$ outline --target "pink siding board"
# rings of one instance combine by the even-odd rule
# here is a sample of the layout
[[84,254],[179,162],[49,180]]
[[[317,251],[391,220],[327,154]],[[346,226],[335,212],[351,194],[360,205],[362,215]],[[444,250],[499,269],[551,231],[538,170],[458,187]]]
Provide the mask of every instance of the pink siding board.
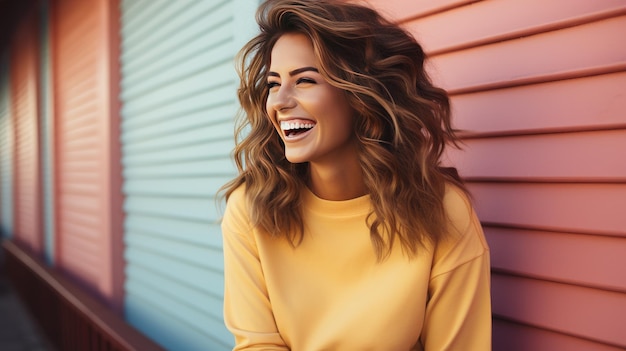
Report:
[[[626,33],[626,15],[592,23],[474,48],[431,57],[431,70],[434,80],[452,94],[527,84],[550,80],[556,80],[626,70],[626,51],[614,33]],[[581,50],[581,43],[584,43],[584,50]]]
[[624,210],[626,206],[626,184],[562,183],[495,183],[483,182],[468,184],[475,198],[477,212],[482,221],[488,224],[496,224],[500,226],[527,228],[542,230],[596,234],[626,237],[626,218]]
[[494,350],[518,351],[525,350],[589,350],[610,351],[626,348],[626,293],[625,256],[626,246],[626,164],[623,160],[626,141],[626,49],[619,33],[626,33],[626,2],[618,0],[594,1],[579,0],[546,2],[539,0],[483,1],[433,1],[371,0],[372,4],[413,32],[432,58],[428,67],[435,82],[450,91],[455,127],[464,130],[465,151],[449,151],[450,162],[459,168],[474,196],[477,212],[483,222],[492,253],[494,316]]
[[58,264],[65,270],[99,293],[120,313],[122,309],[123,287],[122,219],[119,154],[119,134],[117,130],[119,105],[117,101],[118,69],[118,1],[94,0],[59,0],[54,2],[53,15],[53,59],[55,75],[56,156],[57,224],[57,252]]
[[526,230],[509,228],[486,227],[485,232],[491,251],[492,268],[499,270],[509,272],[514,274],[602,289],[626,293],[626,272],[615,267],[626,267],[626,238],[603,236]]
[[615,346],[626,347],[626,335],[623,331],[623,327],[626,323],[626,295],[620,293],[526,278],[496,274],[492,276],[493,304],[493,311],[495,316],[507,318],[530,325],[581,337]]
[[[405,27],[416,35],[420,42],[428,52],[432,54],[491,43],[540,33],[584,23],[603,18],[626,13],[626,3],[622,0],[591,1],[587,0],[553,1],[537,0],[510,0],[508,1],[483,1],[467,6],[454,9],[405,23]],[[486,21],[485,14],[498,14],[491,16]]]
[[11,71],[12,109],[14,121],[14,186],[14,238],[33,252],[37,254],[43,254],[43,233],[41,193],[41,174],[39,145],[38,66],[38,50],[37,25],[35,13],[31,11],[22,21],[19,25],[11,47]]
[[462,6],[478,1],[479,0],[421,0],[417,1],[395,0],[360,0],[377,9],[388,18],[397,22],[401,22],[413,18],[421,17],[425,16]]
[[626,72],[615,73],[539,84],[528,85],[505,89],[485,91],[471,94],[454,95],[451,100],[454,116],[454,124],[456,128],[466,131],[471,135],[524,133],[552,131],[562,131],[617,128],[626,128]]
[[464,150],[450,149],[447,156],[452,164],[456,165],[463,176],[472,179],[495,180],[523,180],[599,182],[626,182],[626,129],[617,130],[514,136],[503,138],[479,138],[465,140]]
[[495,319],[493,326],[494,339],[493,346],[493,350],[520,351],[554,351],[558,350],[575,351],[623,351],[623,348],[600,343],[560,333],[510,322],[505,320]]

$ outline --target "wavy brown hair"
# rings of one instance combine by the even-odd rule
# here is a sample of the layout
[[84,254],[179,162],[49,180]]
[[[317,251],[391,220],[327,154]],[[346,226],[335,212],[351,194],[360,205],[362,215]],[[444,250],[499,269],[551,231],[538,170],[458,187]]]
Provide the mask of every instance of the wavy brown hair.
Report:
[[245,184],[252,225],[274,236],[285,237],[295,246],[303,239],[304,228],[301,207],[301,189],[305,186],[308,173],[308,163],[292,164],[285,157],[284,144],[268,117],[265,106],[268,94],[266,79],[273,45],[284,33],[302,33],[312,41],[320,72],[329,83],[343,90],[356,114],[354,129],[364,181],[370,195],[373,209],[367,219],[372,242],[379,259],[386,257],[397,240],[411,257],[427,242],[433,243],[446,236],[449,222],[443,203],[446,183],[452,183],[465,190],[455,171],[440,167],[440,158],[447,144],[459,145],[451,124],[449,100],[446,92],[432,84],[424,69],[425,52],[411,35],[370,8],[334,0],[269,0],[260,5],[256,16],[261,32],[245,45],[238,54],[238,72],[241,80],[238,95],[242,108],[235,134],[236,146],[234,156],[239,172],[237,177],[222,188],[226,200],[237,187]]

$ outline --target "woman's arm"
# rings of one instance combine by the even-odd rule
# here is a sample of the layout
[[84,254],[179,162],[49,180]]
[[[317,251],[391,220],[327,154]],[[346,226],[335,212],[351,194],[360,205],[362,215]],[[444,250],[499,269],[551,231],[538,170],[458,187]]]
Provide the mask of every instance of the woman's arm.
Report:
[[222,224],[224,251],[224,266],[225,282],[224,305],[224,317],[226,326],[235,337],[235,346],[233,350],[289,350],[277,329],[267,291],[263,273],[252,231],[245,208],[244,198],[242,188],[233,193],[229,199]]
[[431,294],[427,307],[424,325],[421,340],[426,351],[464,351],[468,350],[477,351],[491,351],[491,328],[492,324],[490,294],[490,268],[488,251],[486,253],[466,263],[451,271],[433,278],[430,283]]
[[479,221],[473,210],[469,201],[458,189],[448,191],[444,202],[452,225],[453,238],[442,242],[436,249],[429,287],[429,295],[421,341],[426,351],[454,351],[459,350],[486,351],[491,350],[491,331],[492,325],[490,283],[490,263],[489,250]]

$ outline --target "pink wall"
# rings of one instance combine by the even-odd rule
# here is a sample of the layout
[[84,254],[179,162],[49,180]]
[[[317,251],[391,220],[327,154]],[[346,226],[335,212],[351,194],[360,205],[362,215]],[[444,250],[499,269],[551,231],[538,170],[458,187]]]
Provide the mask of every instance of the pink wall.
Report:
[[122,208],[118,94],[119,76],[118,2],[103,0],[58,0],[53,2],[52,13],[52,49],[55,127],[55,155],[56,233],[57,265],[93,289],[119,313],[122,309],[124,270],[122,235]]
[[14,36],[11,48],[11,96],[14,128],[13,132],[15,145],[14,150],[14,217],[14,238],[24,246],[29,248],[34,253],[41,254],[43,250],[43,230],[42,219],[41,182],[38,101],[38,46],[36,13],[31,10],[21,23]]
[[475,204],[492,250],[492,287],[494,322],[494,350],[620,350],[626,348],[626,254],[626,59],[626,48],[621,34],[626,32],[626,3],[622,0],[591,1],[583,0],[545,2],[541,0],[471,1],[450,0],[436,1],[368,0],[370,4],[411,30],[431,56],[430,68],[433,79],[451,93],[456,128],[464,129],[465,150],[448,152],[449,162],[457,166],[475,196]]

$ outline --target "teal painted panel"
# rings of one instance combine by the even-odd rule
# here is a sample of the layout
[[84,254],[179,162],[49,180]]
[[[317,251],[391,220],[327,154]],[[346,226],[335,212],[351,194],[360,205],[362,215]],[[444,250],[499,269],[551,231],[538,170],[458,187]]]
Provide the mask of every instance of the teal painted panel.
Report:
[[[236,114],[237,110],[234,105],[235,102],[227,100],[219,105],[205,105],[201,108],[195,111],[185,111],[175,118],[160,118],[156,119],[153,115],[148,114],[143,117],[143,121],[138,121],[136,115],[134,119],[130,119],[124,124],[126,131],[122,138],[123,143],[126,145],[152,139],[193,129],[211,126],[211,132],[226,137],[232,137],[233,133],[232,126],[232,116]],[[210,114],[207,113],[207,109],[210,109]]]
[[192,198],[208,198],[215,197],[216,190],[231,179],[233,177],[229,175],[227,176],[197,177],[174,178],[168,179],[139,179],[135,180],[127,179],[123,187],[123,191],[126,195],[159,196],[180,196]]
[[[164,308],[160,305],[162,300],[165,300],[164,296],[152,291],[148,288],[132,290],[134,283],[127,293],[125,301],[125,309],[127,320],[138,329],[151,337],[168,350],[177,351],[220,350],[232,350],[233,339],[227,339],[228,335],[221,322],[200,326],[192,326],[171,313],[172,308],[169,306]],[[213,330],[215,334],[206,334],[207,329]],[[218,337],[211,336],[218,335]]]
[[199,111],[204,111],[204,115],[197,119],[214,118],[224,120],[226,116],[218,113],[214,114],[212,110],[227,106],[236,111],[235,107],[237,102],[235,94],[235,80],[218,88],[206,91],[200,91],[199,93],[188,96],[183,96],[178,99],[168,101],[168,104],[159,104],[158,101],[153,101],[151,106],[146,110],[137,109],[135,105],[130,101],[122,100],[132,105],[122,107],[122,128],[132,130],[136,127],[141,127],[171,119],[180,118]]
[[[153,151],[170,149],[192,145],[195,145],[207,140],[233,139],[232,122],[229,122],[217,124],[213,123],[207,123],[204,125],[200,125],[192,129],[180,130],[161,135],[157,137],[134,140],[129,137],[125,137],[125,152],[132,154]],[[203,119],[208,121],[208,118]],[[230,133],[225,132],[230,130]]]
[[124,170],[123,175],[127,178],[149,178],[182,177],[208,177],[223,174],[231,175],[235,167],[231,158],[216,158],[208,162],[206,160],[196,161],[187,161],[175,163],[142,165],[129,164]]
[[160,150],[149,152],[145,152],[138,154],[126,154],[123,147],[124,156],[122,160],[124,165],[150,165],[170,163],[179,163],[188,161],[203,160],[213,160],[221,157],[225,158],[229,157],[229,152],[234,148],[234,141],[231,137],[225,140],[205,141],[192,145],[180,147],[174,149]]
[[[234,146],[234,121],[239,108],[236,94],[238,79],[234,69],[234,57],[240,46],[241,30],[235,23],[254,23],[253,16],[258,0],[183,1],[121,0],[121,126],[122,164],[125,221],[124,234],[126,268],[125,297],[125,316],[131,324],[170,350],[231,350],[234,340],[223,324],[223,264],[222,241],[219,223],[224,204],[216,199],[217,190],[237,173],[230,154]],[[251,29],[246,33],[250,38],[255,30]]]
[[40,9],[40,69],[39,71],[41,84],[39,97],[41,136],[41,148],[40,152],[42,165],[43,206],[44,236],[44,255],[47,263],[52,265],[54,262],[55,225],[54,220],[55,216],[54,211],[53,153],[53,135],[52,104],[52,93],[50,53],[50,23],[49,18],[50,14],[48,1],[42,1]]
[[13,131],[11,108],[9,60],[9,53],[7,49],[4,56],[0,58],[0,236],[8,238],[12,237],[13,233],[13,154],[14,150],[13,143]]
[[[228,28],[232,28],[232,18],[234,9],[230,1],[208,1],[191,3],[182,1],[167,4],[157,12],[163,16],[163,22],[158,23],[159,16],[152,16],[149,20],[142,17],[128,19],[128,26],[136,24],[141,25],[144,30],[123,28],[124,34],[122,41],[122,60],[128,62],[123,69],[124,76],[129,78],[138,75],[144,75],[148,72],[157,72],[166,67],[179,65],[180,61],[185,61],[213,46],[218,42],[227,41],[233,36],[233,31],[221,32]],[[167,12],[180,9],[181,7],[184,11],[178,15]]]
[[125,231],[128,233],[132,232],[143,233],[157,237],[166,238],[184,243],[206,247],[211,250],[216,250],[221,251],[222,247],[222,238],[219,223],[212,223],[204,221],[197,221],[181,218],[166,218],[156,214],[132,214],[125,223]]
[[[128,213],[129,217],[136,213],[143,215],[157,216],[163,218],[203,222],[207,224],[215,224],[219,218],[211,210],[214,205],[214,199],[206,197],[177,197],[133,195],[128,197],[124,204],[124,210]],[[144,218],[143,220],[152,221],[153,219]]]

